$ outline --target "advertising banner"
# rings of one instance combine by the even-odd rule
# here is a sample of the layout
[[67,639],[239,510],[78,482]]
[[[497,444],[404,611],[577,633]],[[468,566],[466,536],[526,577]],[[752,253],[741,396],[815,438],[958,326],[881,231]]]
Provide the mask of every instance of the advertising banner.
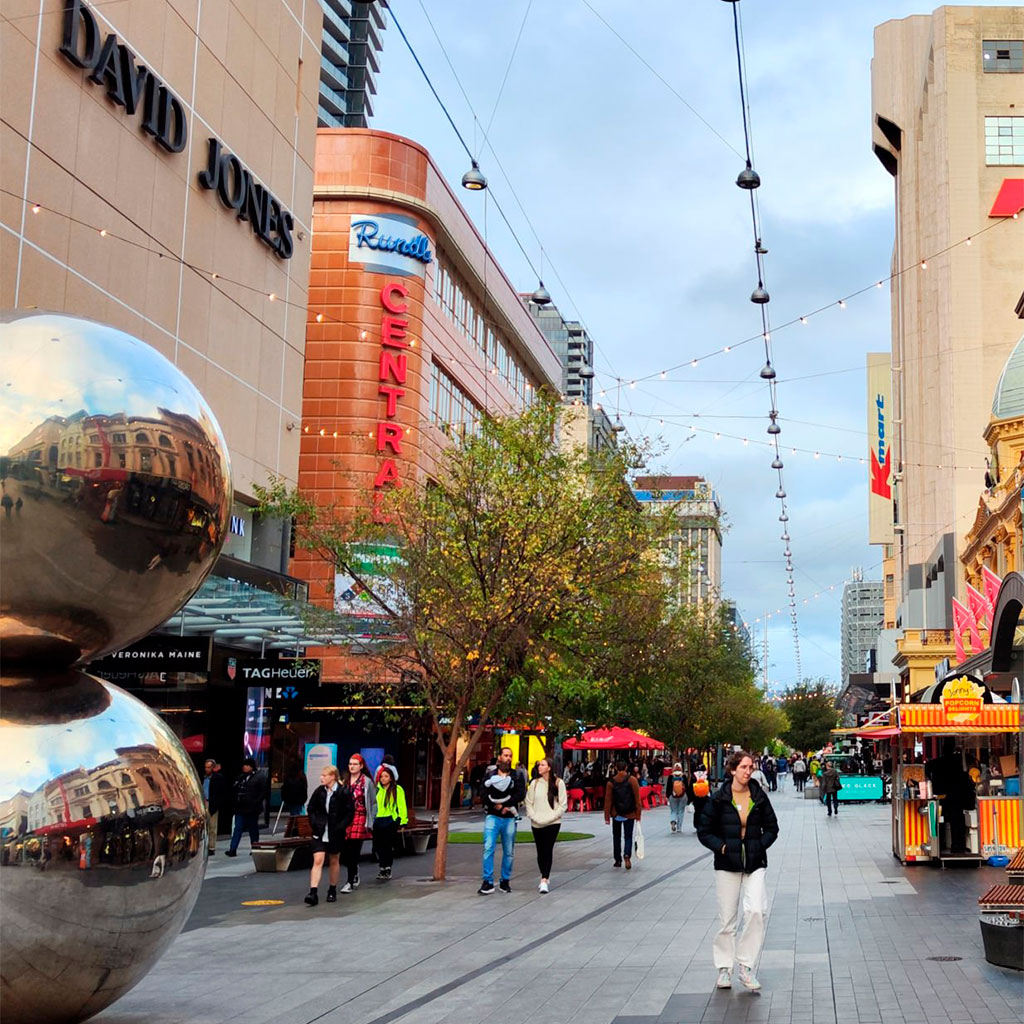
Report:
[[151,634],[143,639],[91,663],[88,670],[104,677],[107,673],[196,672],[200,673],[209,671],[212,641],[210,637],[183,637],[166,634]]
[[893,478],[891,365],[890,353],[867,353],[867,420],[869,483],[868,506],[868,543],[874,545],[894,543]]
[[305,745],[305,762],[304,769],[310,792],[320,785],[320,774],[323,769],[331,765],[337,766],[337,756],[338,748],[336,743],[311,743]]
[[258,768],[262,768],[267,764],[270,742],[270,711],[264,687],[248,687],[247,694],[245,729],[243,739],[243,755],[254,759]]

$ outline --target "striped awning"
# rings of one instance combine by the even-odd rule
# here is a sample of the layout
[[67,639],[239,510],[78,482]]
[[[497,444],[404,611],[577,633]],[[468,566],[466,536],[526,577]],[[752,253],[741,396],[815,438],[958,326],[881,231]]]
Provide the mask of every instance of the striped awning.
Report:
[[[942,704],[903,704],[898,709],[900,731],[905,732],[979,734],[990,734],[1012,732],[1021,728],[1021,704],[983,704],[978,714],[965,720],[950,720]],[[964,716],[954,716],[959,719]]]

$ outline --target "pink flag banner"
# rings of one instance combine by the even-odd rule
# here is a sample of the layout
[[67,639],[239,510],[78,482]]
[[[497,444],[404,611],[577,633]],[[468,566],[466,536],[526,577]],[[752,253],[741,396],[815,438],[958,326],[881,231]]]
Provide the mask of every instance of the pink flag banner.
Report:
[[990,627],[992,612],[992,607],[984,595],[968,583],[966,589],[970,612],[978,627],[987,631]]
[[956,657],[958,664],[966,660],[966,655],[963,637],[964,632],[970,628],[970,616],[968,610],[954,597],[951,602],[954,622],[954,627],[953,631]]
[[992,570],[986,566],[982,568],[982,576],[985,595],[993,612],[996,606],[999,591],[1002,585],[1002,578],[995,574]]

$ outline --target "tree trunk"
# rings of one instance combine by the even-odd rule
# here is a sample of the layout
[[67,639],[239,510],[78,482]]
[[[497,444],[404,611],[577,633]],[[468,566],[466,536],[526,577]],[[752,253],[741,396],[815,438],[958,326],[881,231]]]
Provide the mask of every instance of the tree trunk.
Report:
[[438,831],[434,865],[433,880],[440,881],[446,879],[446,874],[451,801],[457,779],[455,771],[455,754],[457,742],[457,736],[453,731],[451,741],[443,747],[443,762],[440,791],[440,805],[438,811]]

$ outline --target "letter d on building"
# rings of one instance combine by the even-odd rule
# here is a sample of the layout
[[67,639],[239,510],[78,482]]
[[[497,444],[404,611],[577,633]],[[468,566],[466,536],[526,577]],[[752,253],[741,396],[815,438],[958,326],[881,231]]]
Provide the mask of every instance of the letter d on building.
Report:
[[81,68],[92,69],[98,60],[100,49],[100,42],[98,26],[94,16],[79,0],[66,0],[64,16],[63,39],[59,52],[66,56],[72,63]]

